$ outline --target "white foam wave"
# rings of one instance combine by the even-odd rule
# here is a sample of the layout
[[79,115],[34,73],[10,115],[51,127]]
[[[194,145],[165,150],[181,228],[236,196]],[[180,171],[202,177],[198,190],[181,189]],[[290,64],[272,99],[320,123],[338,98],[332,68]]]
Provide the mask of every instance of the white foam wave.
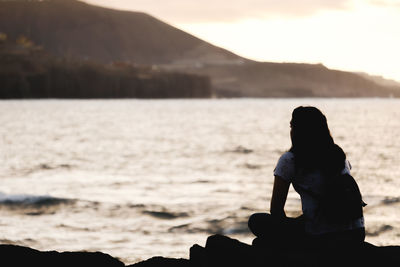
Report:
[[0,204],[3,205],[55,205],[68,202],[72,200],[61,198],[59,198],[53,197],[49,195],[40,195],[18,194],[7,194],[0,192]]

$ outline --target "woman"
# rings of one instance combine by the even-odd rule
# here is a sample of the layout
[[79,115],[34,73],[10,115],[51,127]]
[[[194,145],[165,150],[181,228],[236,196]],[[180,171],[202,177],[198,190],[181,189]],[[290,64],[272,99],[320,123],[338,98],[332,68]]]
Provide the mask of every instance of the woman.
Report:
[[[291,129],[290,133],[292,144],[290,150],[281,156],[274,171],[275,176],[270,207],[271,214],[263,213],[253,214],[249,220],[249,229],[258,237],[253,241],[253,245],[284,246],[309,245],[314,246],[338,244],[351,244],[363,242],[365,237],[364,220],[363,216],[354,219],[334,220],[321,211],[320,196],[326,192],[327,184],[339,175],[350,174],[350,166],[342,149],[334,143],[328,127],[326,118],[321,111],[314,107],[304,107],[300,106],[293,111],[290,125]],[[286,218],[284,208],[290,184],[292,184],[296,192],[300,194],[303,215],[297,218]]]

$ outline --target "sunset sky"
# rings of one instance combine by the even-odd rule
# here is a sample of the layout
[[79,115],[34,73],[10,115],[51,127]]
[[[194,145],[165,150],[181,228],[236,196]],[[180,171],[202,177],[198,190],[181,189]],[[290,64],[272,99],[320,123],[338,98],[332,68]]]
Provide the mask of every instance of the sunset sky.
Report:
[[119,9],[145,12],[213,44],[227,49],[241,56],[260,61],[284,62],[321,63],[330,68],[351,71],[360,71],[400,81],[400,0],[201,0],[84,0],[89,3]]

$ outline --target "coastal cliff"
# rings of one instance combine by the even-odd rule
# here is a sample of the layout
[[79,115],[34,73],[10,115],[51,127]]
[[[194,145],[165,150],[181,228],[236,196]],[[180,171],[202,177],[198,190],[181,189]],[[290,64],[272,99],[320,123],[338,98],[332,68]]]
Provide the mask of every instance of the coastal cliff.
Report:
[[[190,249],[190,259],[179,259],[156,257],[128,266],[131,267],[188,267],[247,266],[344,266],[400,266],[400,246],[386,246],[378,247],[366,242],[358,247],[349,247],[344,244],[340,247],[311,249],[299,248],[282,249],[272,248],[257,248],[222,235],[213,235],[208,238],[205,247],[195,244]],[[7,266],[72,266],[121,267],[127,265],[109,255],[99,252],[72,252],[40,251],[26,247],[11,245],[0,245],[0,253],[3,264],[7,262]]]
[[213,96],[209,77],[193,74],[188,74],[176,71],[165,71],[155,68],[120,62],[115,62],[107,64],[86,60],[64,57],[56,57],[26,37],[20,37],[15,42],[8,39],[3,34],[3,41],[0,37],[0,99],[65,98],[79,98],[83,99],[92,98],[209,98]]

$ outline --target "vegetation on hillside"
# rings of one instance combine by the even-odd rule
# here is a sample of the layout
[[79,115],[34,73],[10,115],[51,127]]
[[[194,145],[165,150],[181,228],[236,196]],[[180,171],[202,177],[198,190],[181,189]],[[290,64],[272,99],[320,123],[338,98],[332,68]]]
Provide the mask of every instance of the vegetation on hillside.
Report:
[[32,40],[20,35],[15,41],[9,40],[6,34],[0,32],[0,98],[4,99],[21,98],[189,98],[194,97],[198,98],[211,97],[212,93],[209,78],[204,76],[162,71],[149,67],[140,67],[121,62],[116,62],[106,65],[99,63],[62,57],[54,57],[44,51],[40,46],[36,46]]

